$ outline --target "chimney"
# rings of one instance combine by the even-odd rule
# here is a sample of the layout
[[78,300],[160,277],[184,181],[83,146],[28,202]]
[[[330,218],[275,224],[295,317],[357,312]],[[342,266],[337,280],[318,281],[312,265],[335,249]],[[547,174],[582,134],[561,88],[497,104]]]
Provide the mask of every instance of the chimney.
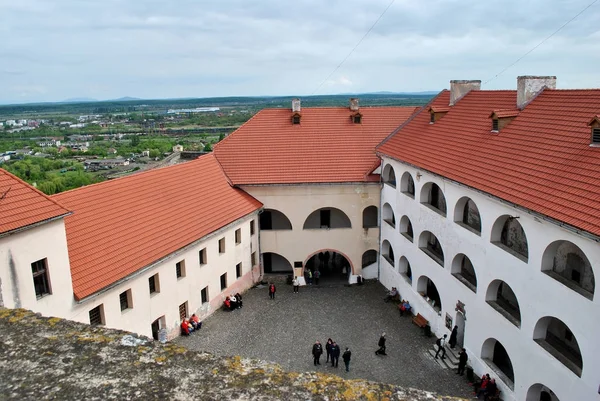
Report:
[[359,99],[357,98],[350,98],[349,105],[351,111],[358,111],[359,109]]
[[480,90],[481,86],[481,80],[450,80],[450,101],[449,105],[453,106],[463,97],[472,90]]
[[299,113],[301,110],[301,100],[299,99],[293,99],[292,102],[292,112],[297,113]]
[[545,88],[556,89],[556,76],[519,76],[517,79],[517,108],[522,109],[540,92]]

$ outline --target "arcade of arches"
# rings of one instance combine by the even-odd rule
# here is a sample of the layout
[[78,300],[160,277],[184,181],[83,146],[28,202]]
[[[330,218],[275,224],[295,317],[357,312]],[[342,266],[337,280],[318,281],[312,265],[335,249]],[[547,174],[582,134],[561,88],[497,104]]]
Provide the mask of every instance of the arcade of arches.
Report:
[[[326,282],[337,281],[342,281],[347,282],[350,274],[352,274],[352,269],[350,261],[341,253],[331,250],[323,250],[312,255],[306,262],[304,268],[305,278],[309,271],[314,272],[318,270],[320,272],[321,280]],[[366,257],[363,254],[363,263]]]

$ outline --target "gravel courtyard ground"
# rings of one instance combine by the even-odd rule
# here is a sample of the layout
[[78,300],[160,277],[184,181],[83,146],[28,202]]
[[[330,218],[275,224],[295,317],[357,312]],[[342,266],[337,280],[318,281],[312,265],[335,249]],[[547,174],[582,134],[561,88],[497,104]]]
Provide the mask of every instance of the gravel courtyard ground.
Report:
[[[205,351],[224,356],[239,355],[278,363],[287,369],[295,371],[319,371],[336,374],[346,378],[359,378],[427,390],[450,396],[463,397],[473,397],[465,378],[456,375],[454,371],[442,368],[428,352],[435,342],[435,337],[425,338],[418,327],[412,324],[410,317],[400,317],[395,304],[382,302],[387,290],[379,283],[371,280],[362,286],[349,287],[339,284],[301,287],[299,294],[293,294],[292,288],[278,279],[276,300],[269,300],[267,287],[250,289],[243,296],[244,308],[229,312],[220,310],[204,321],[202,330],[189,337],[180,337],[175,342],[194,350]],[[321,359],[321,365],[314,367],[311,352],[312,346],[317,339],[324,345],[328,337],[336,341],[343,352],[347,346],[353,352],[349,373],[345,372],[341,358],[337,369],[325,363],[325,354]],[[381,332],[387,333],[387,356],[374,355]]]

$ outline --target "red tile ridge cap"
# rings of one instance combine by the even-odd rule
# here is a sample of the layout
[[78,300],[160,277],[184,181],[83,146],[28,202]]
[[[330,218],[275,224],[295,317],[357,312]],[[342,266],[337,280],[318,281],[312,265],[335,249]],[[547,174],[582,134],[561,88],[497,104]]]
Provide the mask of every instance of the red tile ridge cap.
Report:
[[433,113],[444,112],[448,112],[451,108],[451,106],[445,106],[447,107],[439,106],[431,106],[430,105],[429,110],[435,112]]
[[514,117],[518,116],[519,113],[520,115],[521,110],[517,108],[513,109],[499,109],[493,110],[489,116],[489,118],[495,117],[494,116],[494,115],[498,118]]

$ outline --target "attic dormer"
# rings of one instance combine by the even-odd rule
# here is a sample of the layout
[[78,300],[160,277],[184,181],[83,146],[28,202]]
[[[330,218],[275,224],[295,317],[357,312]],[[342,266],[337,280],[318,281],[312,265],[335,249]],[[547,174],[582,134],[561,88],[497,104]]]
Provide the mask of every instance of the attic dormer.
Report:
[[292,115],[291,120],[293,125],[300,124],[301,116],[302,115],[298,112],[297,112],[293,114]]
[[491,130],[493,132],[499,132],[515,118],[520,113],[520,109],[506,109],[502,110],[495,110],[491,113],[489,117],[492,121],[492,125]]
[[361,124],[362,120],[362,115],[360,112],[356,112],[350,115],[350,117],[351,121],[355,124]]
[[350,111],[352,112],[350,116],[351,121],[355,124],[360,124],[362,121],[362,115],[359,110],[359,99],[357,98],[350,98],[349,105]]
[[597,115],[592,118],[588,124],[589,127],[591,127],[591,145],[593,145],[600,146],[600,115]]
[[301,113],[301,100],[299,99],[293,99],[292,102],[292,113],[291,120],[292,124],[297,125],[295,124],[300,124],[301,116],[300,111]]
[[429,106],[430,120],[430,124],[433,124],[444,116],[450,109],[450,107]]

